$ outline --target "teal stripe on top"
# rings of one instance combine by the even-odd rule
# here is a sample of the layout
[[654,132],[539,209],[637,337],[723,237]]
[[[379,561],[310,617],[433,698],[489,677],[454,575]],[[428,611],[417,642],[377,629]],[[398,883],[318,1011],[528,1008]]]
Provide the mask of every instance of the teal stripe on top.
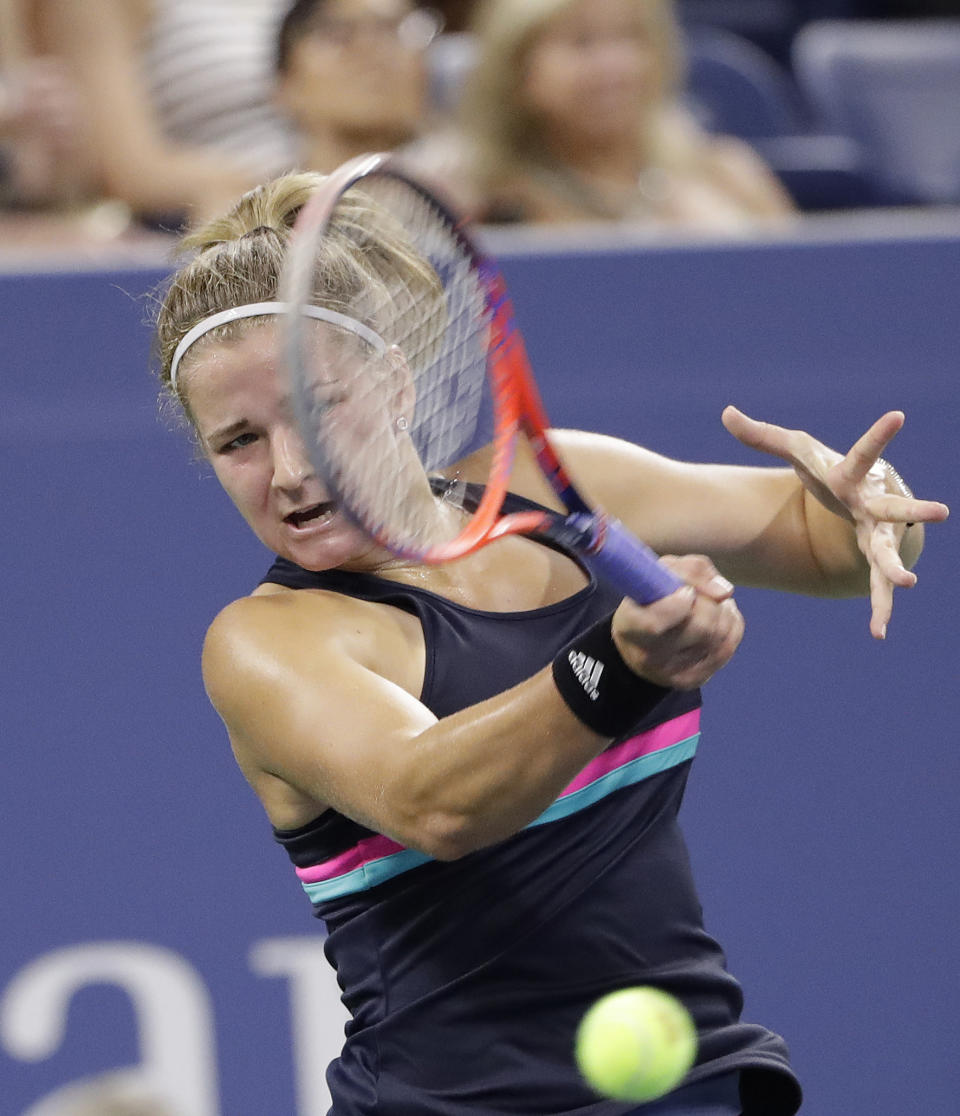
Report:
[[314,904],[326,900],[369,889],[411,869],[433,860],[429,855],[413,849],[404,849],[399,852],[391,854],[369,862],[345,874],[323,882],[302,884],[304,890]]
[[700,737],[699,733],[673,745],[639,757],[600,777],[588,785],[558,799],[539,816],[525,828],[530,828],[568,816],[588,807],[617,790],[639,782],[686,761],[695,755]]

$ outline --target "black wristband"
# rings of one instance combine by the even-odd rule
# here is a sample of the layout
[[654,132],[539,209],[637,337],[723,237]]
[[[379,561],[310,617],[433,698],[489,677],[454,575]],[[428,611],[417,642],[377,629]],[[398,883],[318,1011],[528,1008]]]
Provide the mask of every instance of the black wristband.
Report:
[[612,637],[612,613],[576,637],[559,652],[553,660],[552,671],[555,684],[566,704],[582,723],[600,735],[616,738],[628,733],[670,691],[632,672],[622,658]]

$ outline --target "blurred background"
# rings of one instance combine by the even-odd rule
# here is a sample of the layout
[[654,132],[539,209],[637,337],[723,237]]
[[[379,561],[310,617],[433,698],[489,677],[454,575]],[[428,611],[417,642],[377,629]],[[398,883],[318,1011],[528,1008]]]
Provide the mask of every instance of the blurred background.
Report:
[[[199,652],[206,624],[224,603],[250,590],[269,564],[179,430],[158,418],[151,368],[151,306],[174,266],[179,234],[260,180],[294,166],[327,170],[360,151],[394,149],[471,213],[502,264],[553,421],[618,434],[680,459],[750,461],[718,421],[726,402],[844,449],[886,408],[905,409],[908,423],[887,454],[918,494],[956,504],[960,258],[960,3],[745,0],[483,0],[422,7],[400,0],[0,0],[0,486],[4,499],[0,730],[8,759],[0,790],[4,915],[0,929],[0,1116],[317,1116],[328,1111],[323,1072],[340,1045],[344,1016],[309,905],[234,761],[200,683]],[[748,632],[737,658],[708,687],[704,737],[682,812],[707,919],[746,991],[746,1015],[786,1036],[813,1116],[956,1116],[958,1071],[957,828],[957,532],[951,522],[930,531],[916,589],[899,595],[887,643],[870,640],[866,604],[739,592]]]

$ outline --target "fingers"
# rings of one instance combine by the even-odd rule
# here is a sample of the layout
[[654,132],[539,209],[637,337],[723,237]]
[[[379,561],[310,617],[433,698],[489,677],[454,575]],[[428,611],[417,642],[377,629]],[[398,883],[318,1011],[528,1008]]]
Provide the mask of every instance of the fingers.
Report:
[[613,634],[624,660],[634,672],[660,685],[680,689],[691,689],[702,685],[730,660],[742,639],[745,624],[736,604],[731,600],[718,603],[699,597],[695,606],[684,621],[661,633],[653,633],[633,611],[642,607],[625,601],[614,617]]
[[904,567],[899,550],[899,539],[895,528],[890,524],[879,524],[873,528],[868,557],[871,564],[892,587],[911,588],[916,584],[917,576]]
[[870,564],[870,591],[871,611],[870,630],[875,639],[885,640],[892,612],[895,589],[913,588],[918,578],[904,566],[899,550],[900,535],[894,525],[889,523],[877,523],[871,529],[862,528],[859,537],[861,549]]
[[[909,492],[887,492],[889,470],[874,467],[905,423],[903,411],[888,411],[877,419],[842,456],[804,432],[754,420],[732,405],[722,411],[722,421],[726,429],[745,446],[778,457],[791,464],[806,489],[829,510],[855,525],[859,547],[870,566],[871,632],[877,639],[884,639],[892,611],[893,595],[896,588],[909,588],[916,584],[916,576],[905,567],[900,551],[904,525],[942,522],[950,515],[948,506],[940,502],[915,499]],[[920,546],[914,538],[913,551],[909,544],[904,552],[912,565]],[[701,595],[708,595],[698,586]]]
[[900,411],[890,411],[881,416],[853,445],[838,467],[840,471],[849,482],[856,484],[860,483],[882,455],[890,442],[903,426],[905,419],[904,413]]
[[931,523],[941,522],[949,518],[950,510],[948,506],[940,502],[902,496],[895,493],[886,493],[864,501],[864,510],[876,520],[896,524]]
[[871,615],[870,628],[871,635],[876,639],[883,641],[886,637],[888,624],[892,613],[893,599],[893,585],[885,578],[877,567],[872,567],[870,578]]
[[[914,498],[906,501],[898,508],[898,517],[889,516],[899,522],[918,523],[933,523],[945,521],[951,513],[948,505],[938,501],[920,500]],[[901,521],[899,514],[903,514],[905,518]]]
[[[726,429],[743,444],[761,452],[791,460],[800,454],[801,437],[811,445],[820,447],[820,443],[802,431],[791,430],[771,423],[756,420],[749,417],[733,405],[728,405],[722,413],[721,419]],[[853,484],[860,483],[904,424],[905,416],[902,411],[889,411],[880,417],[854,444],[845,456],[836,455],[838,467],[846,481]]]
[[678,626],[687,623],[696,609],[698,596],[718,603],[733,597],[734,586],[718,572],[710,559],[702,555],[689,555],[683,556],[663,555],[660,560],[686,585],[642,609],[642,621],[632,633],[624,632],[624,638],[644,644],[648,637],[658,637]]
[[623,601],[614,618],[613,633],[624,659],[632,670],[661,685],[684,689],[700,686],[730,659],[741,641],[744,629],[743,619],[732,597],[733,588],[704,556],[668,557],[664,562],[688,583],[685,587],[648,606],[641,606],[630,600]]
[[728,405],[721,414],[721,420],[727,431],[743,444],[757,451],[780,457],[785,457],[792,432],[773,424],[752,419],[733,405]]
[[711,560],[703,555],[687,555],[680,557],[665,554],[660,560],[698,593],[717,601],[727,600],[733,596],[734,586],[718,572]]

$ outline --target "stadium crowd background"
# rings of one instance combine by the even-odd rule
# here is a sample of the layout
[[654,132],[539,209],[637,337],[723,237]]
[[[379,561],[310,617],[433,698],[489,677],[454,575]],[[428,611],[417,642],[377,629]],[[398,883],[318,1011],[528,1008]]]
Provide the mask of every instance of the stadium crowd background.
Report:
[[[313,1116],[326,1111],[322,1073],[342,1024],[320,937],[241,783],[199,687],[197,656],[203,621],[260,575],[264,555],[243,541],[203,474],[183,463],[184,445],[155,420],[146,327],[151,293],[169,271],[178,231],[259,179],[297,161],[325,169],[367,145],[395,144],[476,211],[504,264],[551,411],[560,422],[595,425],[682,457],[735,456],[718,434],[720,407],[731,399],[841,442],[888,406],[909,414],[895,461],[925,496],[952,499],[960,258],[960,5],[947,0],[677,0],[684,63],[678,101],[697,146],[720,136],[748,146],[748,173],[773,184],[783,204],[718,221],[693,208],[537,208],[523,190],[497,194],[471,173],[461,105],[477,55],[479,4],[453,0],[414,20],[401,0],[328,0],[326,24],[309,24],[322,4],[273,0],[0,0],[0,281],[6,368],[0,386],[0,452],[8,517],[0,728],[10,767],[0,799],[8,918],[0,935],[0,1116]],[[810,1116],[953,1116],[960,1085],[956,1060],[956,826],[950,791],[959,772],[950,735],[956,720],[955,541],[950,525],[931,538],[917,591],[899,602],[890,643],[877,658],[857,602],[777,603],[747,592],[748,641],[734,668],[708,695],[721,752],[703,750],[685,809],[691,846],[705,879],[708,914],[748,990],[748,1012],[786,1034],[807,1089]],[[392,115],[359,122],[335,97],[344,82],[303,45],[316,33],[334,45],[363,10],[389,13],[365,45],[391,46]],[[636,365],[659,370],[655,396],[640,382]],[[826,625],[827,605],[845,617]]]
[[[615,42],[587,43],[576,23],[556,30],[559,11],[579,5],[456,2],[416,10],[412,0],[250,0],[193,5],[175,0],[2,0],[0,15],[0,193],[6,238],[114,240],[179,229],[193,218],[218,210],[247,186],[294,166],[327,171],[357,151],[397,148],[484,220],[559,222],[624,219],[699,228],[744,224],[703,215],[718,199],[690,203],[683,187],[724,194],[720,207],[748,220],[787,213],[957,201],[956,126],[949,123],[958,7],[952,0],[682,0],[641,4],[649,53],[611,94],[586,70],[564,88],[555,67],[624,66]],[[637,96],[637,121],[647,149],[612,158],[598,147],[615,141],[616,96]],[[535,147],[535,171],[517,165],[521,146]],[[643,93],[629,90],[644,65]],[[918,33],[904,20],[935,21]],[[861,24],[854,38],[835,21]],[[584,120],[572,116],[577,92]],[[608,101],[590,105],[591,89]]]

